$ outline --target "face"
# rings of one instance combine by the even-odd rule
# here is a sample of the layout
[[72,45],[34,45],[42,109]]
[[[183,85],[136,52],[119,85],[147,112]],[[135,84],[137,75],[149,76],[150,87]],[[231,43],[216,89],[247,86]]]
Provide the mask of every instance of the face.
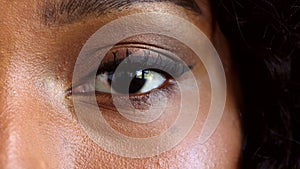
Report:
[[[22,0],[16,1],[0,0],[0,69],[0,168],[132,168],[225,168],[230,169],[238,168],[239,164],[241,144],[241,132],[239,118],[237,92],[237,80],[232,65],[227,43],[212,17],[209,0],[191,1],[193,0],[181,1],[172,0],[159,2],[154,0],[150,2],[136,1],[106,1],[95,3],[88,1],[84,4],[73,2],[67,3],[67,0],[48,1],[34,0]],[[196,93],[200,93],[199,113],[191,130],[187,133],[186,137],[173,147],[161,153],[147,157],[135,158],[113,153],[102,147],[96,137],[107,138],[104,133],[88,130],[89,126],[83,125],[74,107],[74,98],[79,97],[83,100],[87,99],[91,90],[87,87],[90,82],[86,79],[76,83],[73,78],[75,65],[81,50],[92,35],[100,28],[114,20],[129,15],[154,11],[179,17],[193,24],[205,34],[218,52],[225,71],[227,87],[226,103],[223,115],[216,129],[206,142],[200,144],[198,138],[210,109],[212,95],[211,91],[212,85],[205,65],[188,46],[173,38],[153,33],[137,35],[121,40],[108,51],[97,68],[93,68],[97,71],[95,81],[97,107],[102,113],[105,120],[116,131],[132,138],[146,138],[158,135],[167,129],[177,118],[182,100],[179,88],[175,80],[184,81],[184,73],[192,73],[198,85]],[[163,108],[158,103],[163,96],[166,101],[162,115],[157,119],[146,124],[130,121],[119,114],[112,101],[111,94],[113,88],[116,97],[122,100],[122,94],[123,90],[116,79],[110,78],[120,62],[132,54],[131,62],[138,62],[138,57],[159,59],[156,48],[177,54],[190,68],[177,74],[178,77],[171,77],[165,69],[157,70],[164,65],[151,65],[159,68],[134,70],[135,74],[129,88],[129,99],[135,109],[143,111],[151,107],[158,111]],[[167,65],[181,66],[178,62],[166,61]],[[193,97],[186,97],[185,102],[193,102]],[[127,148],[133,153],[141,150]],[[99,127],[103,123],[95,123],[94,126]],[[91,119],[87,110],[84,115]],[[144,152],[151,151],[145,146]],[[119,34],[122,30],[112,30]],[[169,141],[161,139],[162,143]],[[111,147],[117,146],[111,143]]]

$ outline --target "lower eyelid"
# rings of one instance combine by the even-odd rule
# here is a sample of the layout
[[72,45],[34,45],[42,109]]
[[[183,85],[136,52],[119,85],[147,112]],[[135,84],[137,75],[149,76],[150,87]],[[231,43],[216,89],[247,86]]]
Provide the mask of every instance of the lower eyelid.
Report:
[[[155,99],[159,99],[165,97],[169,99],[173,97],[173,95],[179,91],[178,85],[176,83],[172,82],[168,84],[167,84],[160,88],[146,94],[134,95],[129,95],[129,98],[132,106],[137,109],[148,109],[151,104],[150,97],[155,97]],[[112,95],[112,94],[96,92],[96,99],[99,106],[99,107],[104,109],[109,110],[117,111],[113,102]],[[114,95],[114,97],[122,102],[122,99],[124,99],[127,97],[124,95]],[[124,105],[124,107],[128,106],[129,105]]]

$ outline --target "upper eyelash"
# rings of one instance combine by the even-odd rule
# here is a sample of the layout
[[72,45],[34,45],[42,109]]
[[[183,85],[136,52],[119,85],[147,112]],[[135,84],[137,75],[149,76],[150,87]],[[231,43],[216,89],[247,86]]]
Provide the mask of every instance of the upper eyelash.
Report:
[[[162,54],[158,53],[155,52],[158,56],[150,56],[150,52],[154,52],[144,48],[144,51],[145,49],[143,56],[137,57],[135,55],[134,59],[130,58],[131,53],[129,49],[127,47],[126,49],[126,57],[121,59],[118,58],[119,51],[117,49],[114,53],[113,51],[112,53],[114,57],[114,60],[106,63],[102,63],[98,69],[97,74],[100,74],[106,72],[112,72],[112,73],[116,70],[120,63],[124,62],[126,62],[122,64],[136,64],[141,67],[141,69],[144,67],[150,67],[150,70],[152,66],[153,66],[161,68],[159,71],[167,73],[176,77],[180,76],[187,71],[193,68],[193,66],[187,66],[183,63],[172,59],[167,57],[163,57]],[[143,58],[143,60],[140,59]],[[149,59],[152,58],[152,60]]]

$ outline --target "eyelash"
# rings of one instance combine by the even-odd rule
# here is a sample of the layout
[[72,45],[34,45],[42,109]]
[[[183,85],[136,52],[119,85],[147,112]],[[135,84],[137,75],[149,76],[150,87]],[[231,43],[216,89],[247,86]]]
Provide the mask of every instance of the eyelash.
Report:
[[[145,51],[143,56],[139,55],[140,56],[135,56],[134,59],[133,59],[129,57],[132,53],[129,49],[130,48],[126,48],[126,57],[122,59],[118,58],[119,53],[119,49],[114,52],[112,52],[114,56],[114,60],[109,62],[103,63],[102,63],[98,69],[97,74],[103,73],[106,72],[114,72],[120,64],[121,63],[123,62],[125,58],[127,58],[126,62],[122,64],[127,64],[133,66],[141,67],[141,69],[144,67],[158,67],[162,69],[158,70],[160,69],[151,69],[149,70],[154,70],[165,75],[170,78],[172,78],[170,74],[167,73],[172,71],[172,75],[176,78],[180,77],[183,74],[187,71],[188,71],[186,66],[182,63],[179,63],[179,61],[176,61],[171,58],[166,59],[166,58],[162,56],[162,54],[157,53],[157,56],[151,56],[150,53],[154,51],[152,51],[148,49],[143,48],[131,47],[134,48],[140,49],[144,50],[147,50],[148,53]],[[192,65],[187,68],[192,69]],[[150,59],[151,58],[154,60],[150,61]]]

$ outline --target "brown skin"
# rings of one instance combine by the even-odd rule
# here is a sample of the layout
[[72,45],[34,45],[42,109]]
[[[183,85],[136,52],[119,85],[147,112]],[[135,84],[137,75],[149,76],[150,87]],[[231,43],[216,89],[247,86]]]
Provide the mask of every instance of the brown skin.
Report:
[[[197,2],[204,14],[200,15],[170,3],[144,3],[135,5],[122,11],[117,11],[98,17],[90,16],[78,22],[62,26],[48,27],[40,23],[40,17],[37,11],[37,6],[44,1],[35,0],[17,1],[0,0],[0,57],[0,144],[0,168],[6,169],[61,168],[199,168],[216,168],[237,169],[239,164],[241,144],[241,129],[239,120],[236,93],[232,92],[231,87],[237,83],[231,68],[229,51],[226,41],[218,28],[213,27],[210,8],[206,0]],[[204,84],[200,88],[204,102],[200,104],[205,113],[199,116],[193,129],[186,139],[173,149],[157,156],[151,158],[135,159],[121,157],[103,150],[89,138],[80,125],[72,108],[71,97],[66,97],[65,92],[72,84],[72,72],[78,55],[85,42],[97,29],[118,17],[140,12],[157,10],[181,16],[197,25],[210,39],[220,54],[226,70],[228,85],[228,92],[226,108],[222,119],[217,129],[213,135],[205,144],[201,145],[196,141],[198,131],[203,124],[209,108],[210,86],[206,72],[200,62],[192,71],[201,76]],[[145,137],[149,135],[147,129],[134,130],[136,126],[120,118],[106,116],[107,120],[121,132],[126,135]],[[165,112],[172,112],[180,100],[175,96]],[[118,124],[113,123],[112,118],[119,120]],[[107,110],[106,114],[114,113]]]

